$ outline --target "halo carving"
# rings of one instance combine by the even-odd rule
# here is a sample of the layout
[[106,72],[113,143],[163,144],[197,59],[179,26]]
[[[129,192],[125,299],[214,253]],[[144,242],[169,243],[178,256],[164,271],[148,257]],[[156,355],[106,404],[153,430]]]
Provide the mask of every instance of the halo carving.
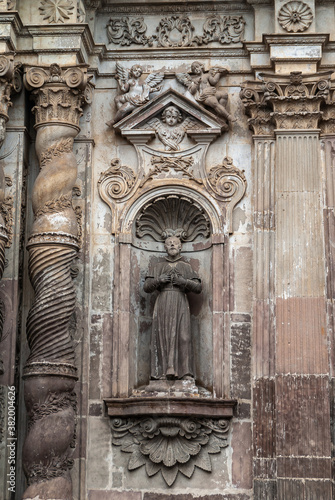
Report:
[[202,238],[208,238],[210,235],[210,221],[208,216],[201,206],[192,199],[185,196],[171,195],[165,195],[157,198],[144,205],[135,219],[136,227],[136,236],[139,238],[147,237],[156,241],[163,241],[168,237],[173,235],[178,236],[183,242],[192,241]]

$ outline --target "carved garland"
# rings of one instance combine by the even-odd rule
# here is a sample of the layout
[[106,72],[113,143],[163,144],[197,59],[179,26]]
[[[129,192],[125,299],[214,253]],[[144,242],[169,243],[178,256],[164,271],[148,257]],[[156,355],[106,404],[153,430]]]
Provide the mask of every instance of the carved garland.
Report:
[[162,156],[152,156],[151,161],[153,168],[149,170],[148,174],[144,177],[140,184],[140,188],[144,186],[149,180],[159,175],[163,172],[169,172],[174,169],[177,172],[181,172],[183,176],[187,177],[191,180],[201,185],[204,182],[199,178],[195,177],[191,168],[194,163],[194,160],[192,156],[187,156],[179,158],[170,157]]
[[157,34],[150,36],[145,35],[147,28],[142,17],[129,18],[128,16],[124,16],[118,19],[111,18],[107,26],[107,35],[109,42],[123,46],[129,46],[130,44],[147,45],[152,47],[155,41],[158,47],[170,48],[173,47],[184,47],[205,45],[211,42],[217,42],[221,44],[239,43],[244,40],[245,19],[241,16],[221,16],[217,14],[213,14],[207,18],[203,26],[203,34],[198,36],[194,36],[194,27],[189,18],[185,15],[173,15],[162,19],[156,29]]
[[113,419],[111,423],[113,444],[121,447],[121,451],[131,454],[128,464],[128,470],[133,470],[145,465],[146,474],[150,477],[160,472],[169,487],[173,484],[179,472],[189,478],[194,474],[195,466],[209,472],[212,470],[210,454],[220,453],[221,449],[228,446],[227,439],[229,428],[229,420],[220,419],[164,417],[148,418]]

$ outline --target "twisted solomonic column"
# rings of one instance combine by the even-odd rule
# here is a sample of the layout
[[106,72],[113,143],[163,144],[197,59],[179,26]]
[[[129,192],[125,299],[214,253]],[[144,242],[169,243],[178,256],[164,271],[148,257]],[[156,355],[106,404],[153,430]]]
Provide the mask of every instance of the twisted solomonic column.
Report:
[[69,328],[69,322],[75,306],[75,292],[71,276],[70,267],[78,251],[78,227],[76,215],[72,205],[72,192],[77,176],[77,165],[73,149],[73,141],[79,130],[79,119],[82,113],[81,105],[88,100],[89,88],[86,68],[78,67],[60,68],[56,63],[47,68],[38,67],[26,68],[24,79],[25,86],[31,91],[36,104],[33,109],[36,119],[36,150],[40,166],[40,172],[33,187],[32,202],[34,214],[34,223],[28,244],[30,277],[35,293],[35,298],[27,318],[27,336],[30,352],[24,371],[25,385],[25,400],[29,418],[28,431],[23,451],[23,464],[29,487],[25,490],[24,499],[53,499],[72,500],[72,486],[69,472],[72,465],[71,454],[75,445],[76,396],[73,391],[76,379],[76,368],[74,364],[74,350]]

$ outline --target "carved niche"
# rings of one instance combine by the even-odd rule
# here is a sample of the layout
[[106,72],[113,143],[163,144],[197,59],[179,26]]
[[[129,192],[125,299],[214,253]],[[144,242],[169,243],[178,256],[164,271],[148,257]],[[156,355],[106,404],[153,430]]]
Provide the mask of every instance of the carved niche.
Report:
[[[113,309],[112,393],[112,397],[104,398],[111,421],[112,443],[131,455],[127,466],[130,471],[143,466],[149,478],[160,472],[168,487],[174,483],[179,473],[190,479],[197,467],[208,472],[212,470],[210,455],[221,451],[228,443],[229,424],[236,401],[225,399],[229,391],[224,381],[224,353],[227,348],[222,329],[226,295],[229,286],[224,275],[224,246],[232,226],[232,209],[245,194],[246,180],[242,170],[233,165],[233,159],[225,158],[217,165],[206,167],[206,156],[209,145],[229,128],[227,123],[194,99],[190,99],[173,89],[169,89],[134,108],[113,125],[114,130],[133,145],[137,158],[137,165],[126,161],[126,157],[112,159],[110,167],[101,174],[98,184],[100,196],[111,207],[115,250]],[[152,379],[148,365],[151,327],[153,321],[148,298],[144,297],[142,278],[161,258],[166,238],[174,235],[183,243],[181,257],[205,282],[206,293],[200,299],[201,317],[192,317],[192,344],[197,342],[193,364],[197,364],[193,380],[178,378]],[[224,291],[219,297],[214,293],[217,288]],[[202,341],[197,337],[195,331],[201,332]],[[200,352],[204,344],[206,355]]]

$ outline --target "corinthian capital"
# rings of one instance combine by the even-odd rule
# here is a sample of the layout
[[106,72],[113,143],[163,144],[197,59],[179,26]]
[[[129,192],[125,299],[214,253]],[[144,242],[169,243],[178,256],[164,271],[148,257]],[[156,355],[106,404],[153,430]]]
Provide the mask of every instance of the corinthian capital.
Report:
[[53,64],[48,67],[26,67],[24,77],[24,83],[27,89],[31,91],[36,103],[33,109],[36,119],[35,128],[44,125],[55,123],[73,126],[79,130],[79,120],[82,113],[81,105],[85,102],[90,102],[92,86],[89,82],[91,76],[88,76],[86,67],[73,66],[69,67],[61,67],[57,64]]
[[300,72],[292,72],[288,75],[260,74],[262,80],[244,83],[241,93],[241,98],[246,108],[247,112],[251,117],[249,124],[254,130],[254,134],[264,135],[264,126],[273,124],[277,130],[295,129],[318,129],[318,125],[323,113],[320,108],[323,103],[327,102],[329,96],[331,71],[323,74],[304,75]]

